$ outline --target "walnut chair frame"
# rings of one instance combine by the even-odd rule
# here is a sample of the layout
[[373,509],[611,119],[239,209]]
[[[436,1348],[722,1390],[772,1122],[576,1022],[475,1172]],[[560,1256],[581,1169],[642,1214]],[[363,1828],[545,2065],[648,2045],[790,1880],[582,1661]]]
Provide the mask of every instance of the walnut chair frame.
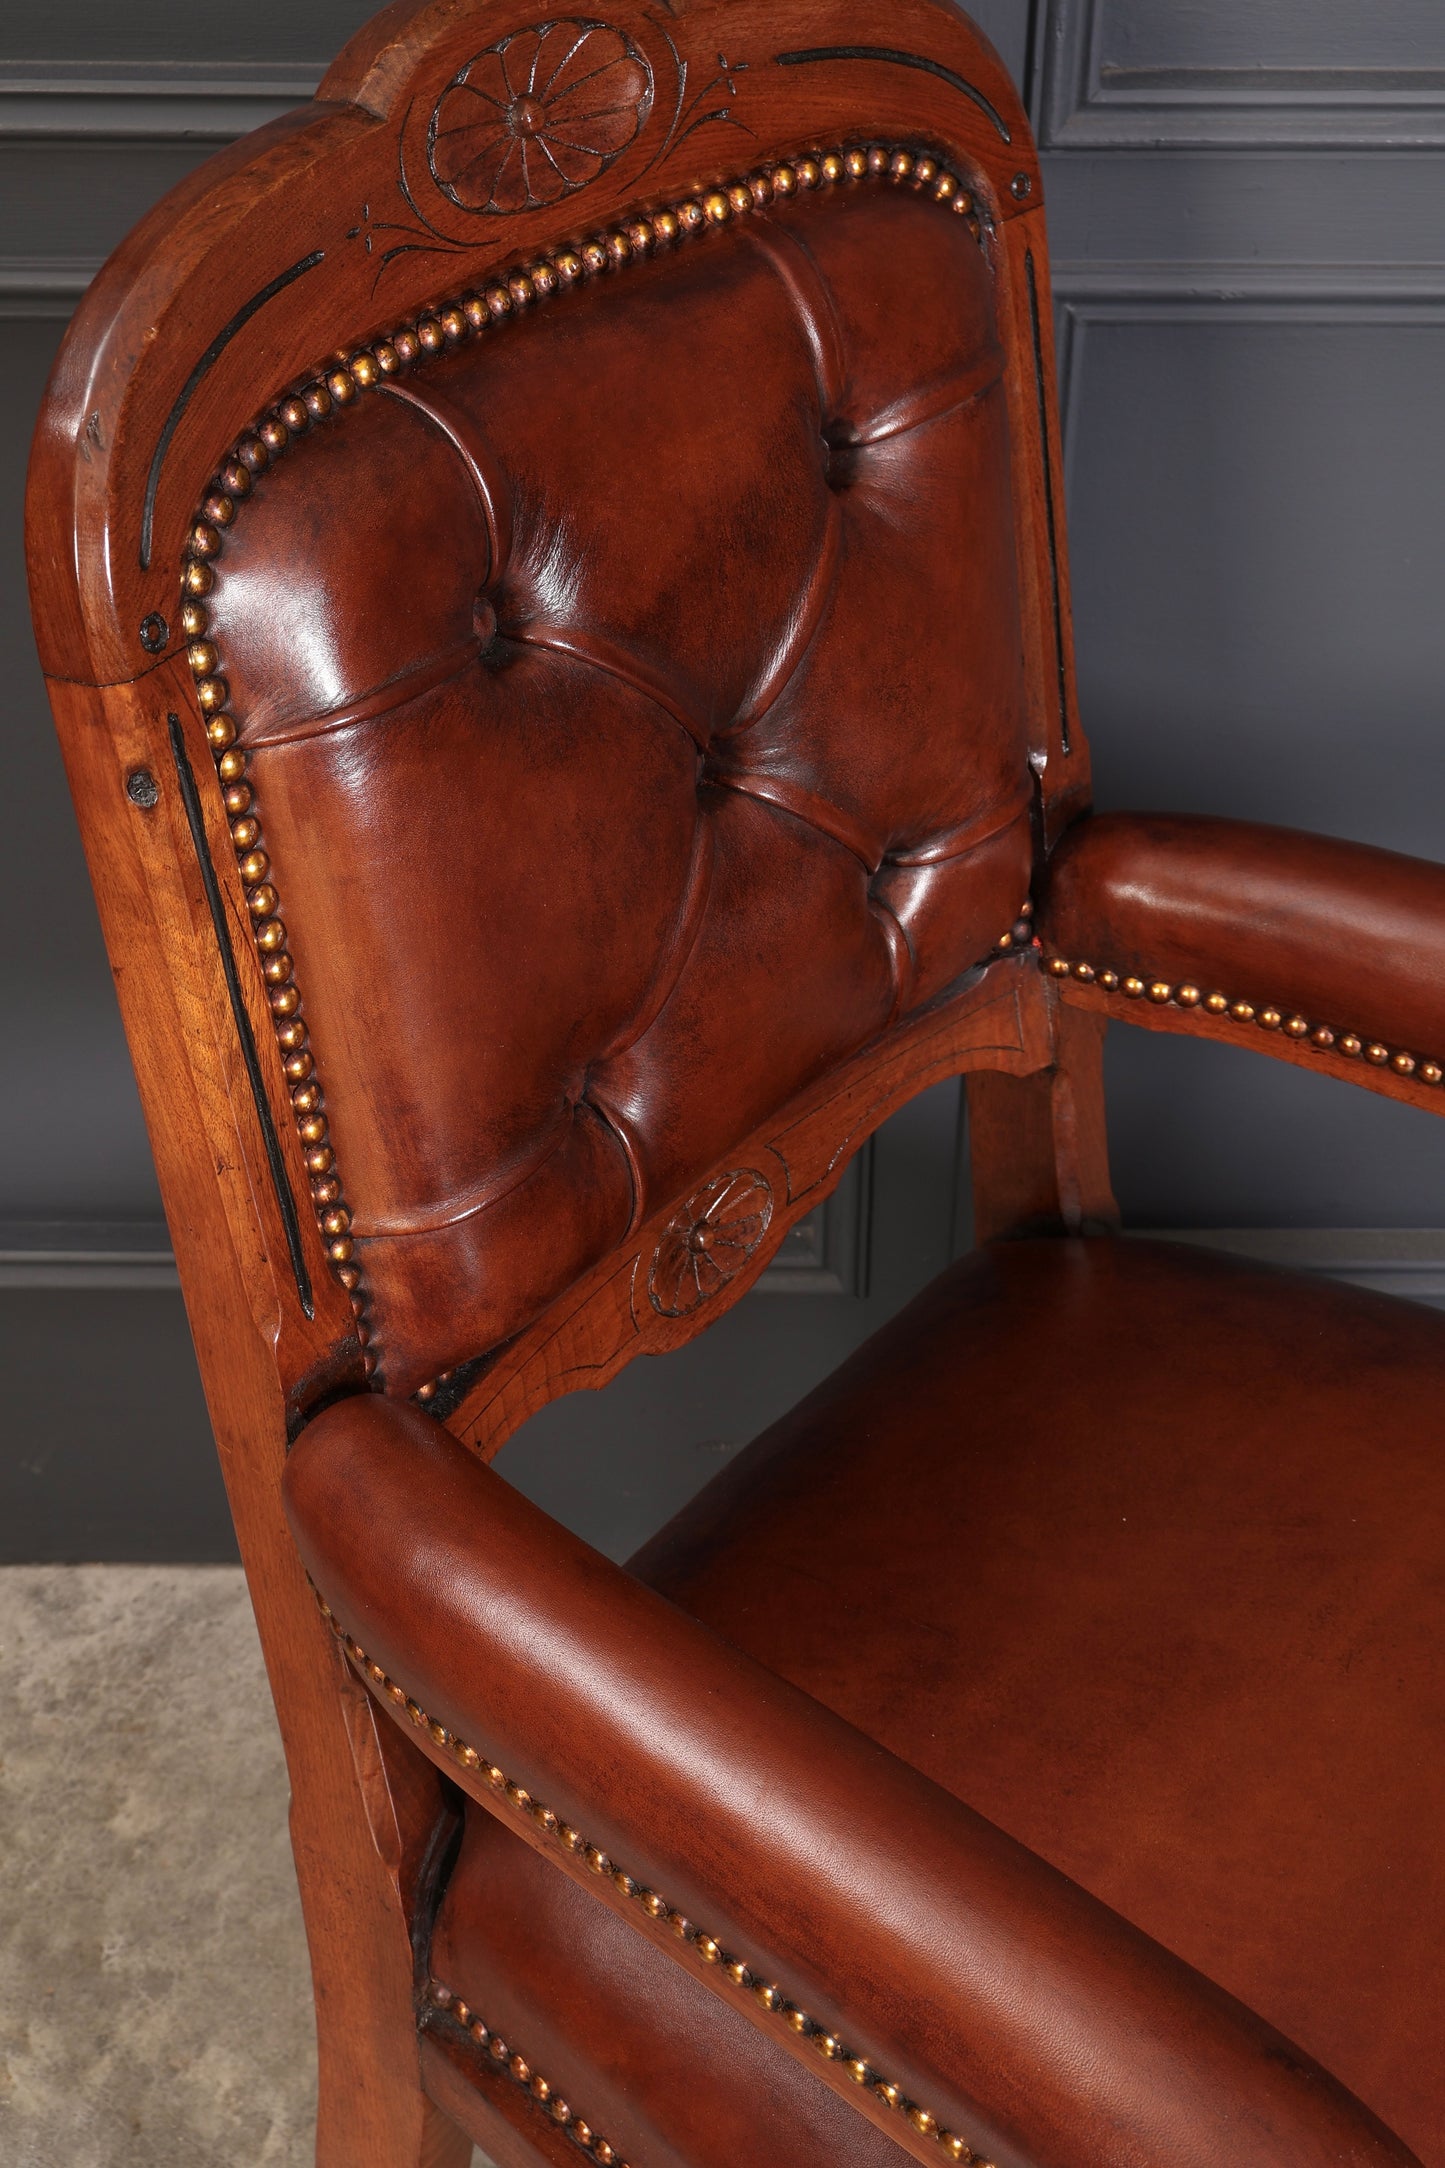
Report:
[[[915,2160],[1084,2161],[1217,2158],[1204,2109],[1164,2113],[1143,2154],[1082,2130],[1067,2076],[1020,2077],[1037,2045],[937,1969],[937,1955],[874,1921],[865,1961],[883,2013],[852,2006],[758,1924],[788,1893],[783,1867],[745,1856],[723,1772],[731,1742],[833,1801],[863,1791],[905,1827],[938,1892],[936,1920],[1005,1900],[1088,1952],[1115,2022],[1146,2028],[1166,2009],[1186,2046],[1272,2134],[1247,2159],[1398,2161],[1411,2157],[1350,2100],[1266,2068],[1247,2027],[1182,1984],[1166,1954],[1114,1934],[1098,1907],[933,1812],[826,1712],[778,1703],[767,1678],[672,1620],[687,1674],[728,1713],[714,1736],[638,1775],[636,1808],[596,1799],[528,1733],[534,1690],[475,1615],[441,1621],[430,1685],[341,1598],[323,1550],[292,1534],[282,1494],[289,1450],[344,1417],[411,1457],[424,1523],[444,1551],[447,1514],[515,1428],[561,1391],[604,1384],[634,1357],[680,1346],[739,1298],[881,1120],[927,1084],[966,1076],[978,1237],[1112,1229],[1099,1064],[1107,1020],[1219,1037],[1441,1110],[1440,982],[1410,962],[1415,929],[1445,923],[1440,869],[1222,824],[1091,818],[1088,752],[1075,705],[1041,178],[1023,112],[999,62],[965,18],[931,0],[834,0],[684,6],[620,0],[604,30],[633,90],[630,119],[556,183],[442,182],[436,114],[479,55],[540,28],[505,0],[397,0],[343,51],[312,103],[204,164],[118,250],[79,309],[48,391],[31,470],[28,543],[38,636],[137,1074],[291,1773],[293,1838],[317,1989],[320,2168],[461,2168],[474,2138],[505,2165],[620,2157],[603,2134],[426,1968],[425,1932],[464,1796],[496,1815]],[[970,230],[987,260],[1001,352],[1027,739],[1024,875],[977,954],[958,958],[945,990],[809,1079],[499,1332],[465,1319],[449,1340],[390,1343],[307,1026],[311,990],[287,942],[285,869],[274,863],[212,592],[273,473],[429,366],[592,287],[622,290],[636,263],[696,248],[792,199],[873,191],[926,200]],[[566,1554],[602,1642],[649,1646],[656,1602],[576,1549]],[[948,1996],[985,2046],[951,2055],[895,2014]],[[599,1761],[624,1751],[596,1701],[555,1717]],[[657,1826],[700,1832],[673,1884],[655,1864]],[[1381,964],[1366,975],[1341,954],[1364,926]],[[490,1505],[521,1557],[538,1538]],[[545,139],[545,101],[508,125]],[[860,1835],[859,1882],[888,1867]],[[465,1680],[490,1679],[482,1732]],[[619,1657],[611,1690],[646,1697]]]

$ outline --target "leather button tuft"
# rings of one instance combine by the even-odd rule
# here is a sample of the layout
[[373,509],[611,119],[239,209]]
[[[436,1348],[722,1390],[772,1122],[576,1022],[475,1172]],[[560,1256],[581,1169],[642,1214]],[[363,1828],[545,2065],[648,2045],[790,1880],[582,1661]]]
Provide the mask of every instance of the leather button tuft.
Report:
[[498,622],[496,609],[486,592],[482,590],[476,597],[473,609],[473,625],[476,635],[484,648],[497,637]]
[[836,490],[846,487],[854,477],[857,447],[843,423],[824,424],[821,433],[824,478],[830,488]]

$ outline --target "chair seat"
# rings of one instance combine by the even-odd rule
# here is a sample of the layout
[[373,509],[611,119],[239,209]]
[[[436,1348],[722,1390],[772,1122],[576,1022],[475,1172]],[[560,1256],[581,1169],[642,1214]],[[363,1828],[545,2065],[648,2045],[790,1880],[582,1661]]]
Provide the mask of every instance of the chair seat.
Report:
[[[1445,1763],[1445,1317],[1407,1304],[1160,1242],[1102,1238],[1004,1243],[957,1265],[724,1471],[632,1563],[641,1577],[1004,1828],[1252,2007],[1334,2072],[1434,2168],[1445,2164],[1445,2060],[1439,2053]],[[635,2168],[870,2167],[898,2161],[896,2148],[589,1897],[475,1808],[438,1922],[433,1969],[522,2050]]]

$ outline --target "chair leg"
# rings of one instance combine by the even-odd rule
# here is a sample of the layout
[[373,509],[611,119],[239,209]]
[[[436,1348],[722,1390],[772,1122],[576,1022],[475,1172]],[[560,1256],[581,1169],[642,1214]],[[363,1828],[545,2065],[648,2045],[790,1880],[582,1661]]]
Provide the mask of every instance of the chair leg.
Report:
[[311,1960],[318,2057],[316,2168],[469,2168],[472,2142],[422,2090],[416,2017],[412,1923],[423,1901],[435,1844],[448,1814],[438,1772],[382,1715],[335,1647],[295,1557],[274,1550],[266,1600],[257,1610],[292,1782],[291,1836]]
[[420,2157],[420,2168],[470,2168],[473,2150],[471,2140],[439,2109],[428,2100],[426,2106],[433,2121],[428,2127]]
[[316,2168],[404,2168],[471,2168],[473,2141],[421,2091],[413,2070],[393,2100],[386,2100],[384,2086],[370,2085],[370,2100],[359,2099],[352,2087],[359,2074],[355,2067],[322,2054],[316,2147]]
[[1021,1078],[994,1071],[975,1071],[966,1077],[975,1243],[1033,1232],[1101,1233],[1117,1227],[1120,1215],[1110,1186],[1102,1077],[1103,1019],[1065,1006],[1053,997],[1054,1062],[1049,1068]]
[[[431,1766],[385,1725],[356,1681],[344,1674],[337,1697],[350,1735],[350,1766],[326,1803],[318,1859],[312,1820],[293,1796],[292,1834],[312,1956],[318,2056],[317,2168],[470,2168],[472,2142],[422,2090],[415,2011],[410,1927],[418,1879],[440,1801]],[[341,1841],[358,1803],[367,1826],[365,1851]]]

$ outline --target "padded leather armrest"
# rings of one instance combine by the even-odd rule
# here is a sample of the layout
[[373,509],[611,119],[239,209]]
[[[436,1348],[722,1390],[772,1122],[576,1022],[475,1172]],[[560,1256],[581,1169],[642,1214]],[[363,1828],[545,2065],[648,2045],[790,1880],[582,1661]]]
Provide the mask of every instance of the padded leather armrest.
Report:
[[1372,847],[1261,825],[1199,816],[1104,814],[1084,818],[1065,834],[1052,858],[1038,925],[1046,956],[1175,986],[1184,983],[1246,1003],[1426,1059],[1445,1064],[1445,867]]
[[[386,1682],[412,1697],[415,1736],[470,1792],[652,1937],[925,2161],[970,2156],[942,2150],[938,2130],[953,2131],[1006,2168],[1283,2168],[1399,2164],[1414,2158],[1334,2081],[1257,2018],[987,1822],[548,1519],[417,1407],[366,1395],[330,1407],[298,1439],[285,1472],[286,1505],[303,1561],[340,1625],[371,1662],[352,1660],[402,1722]],[[906,2096],[901,2113],[818,2042],[837,2057],[859,2057]],[[816,2024],[798,2031],[759,1988],[775,1990]],[[509,1800],[488,1762],[531,1796]]]

